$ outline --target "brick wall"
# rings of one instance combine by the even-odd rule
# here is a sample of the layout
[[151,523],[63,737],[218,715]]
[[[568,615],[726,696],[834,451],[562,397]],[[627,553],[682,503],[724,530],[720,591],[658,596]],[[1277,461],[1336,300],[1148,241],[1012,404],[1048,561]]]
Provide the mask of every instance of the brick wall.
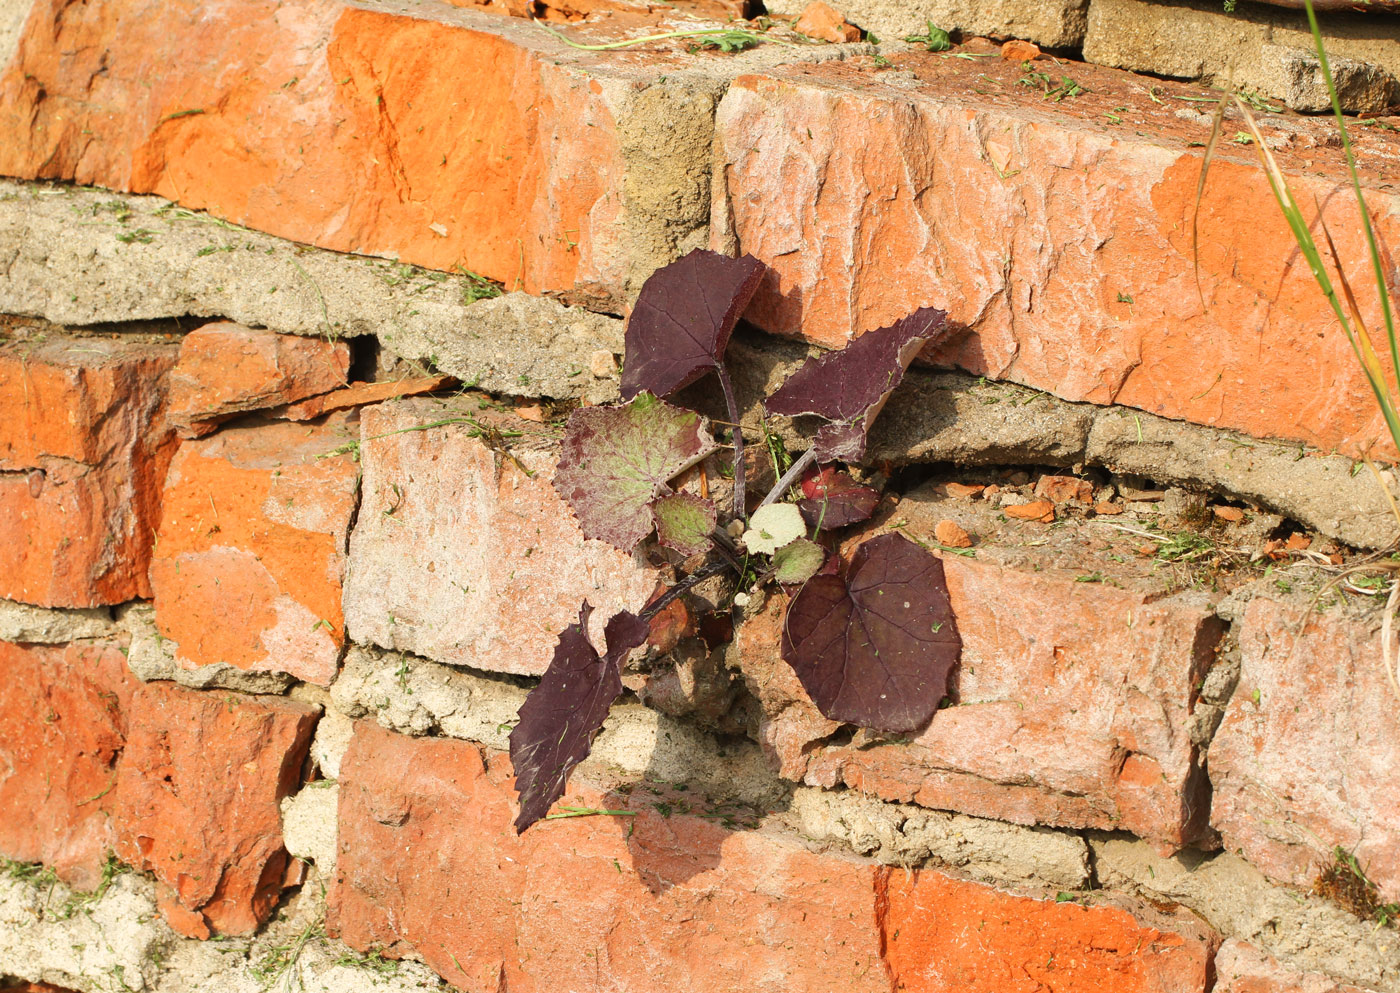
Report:
[[[802,41],[722,54],[678,38],[615,51],[573,48],[499,5],[0,0],[0,722],[0,988],[114,990],[1135,991],[1400,991],[1400,942],[1385,906],[1400,901],[1400,708],[1382,667],[1376,572],[1337,577],[1396,539],[1385,497],[1357,460],[1385,432],[1354,361],[1291,244],[1247,147],[1222,150],[1201,204],[1199,271],[1190,236],[1202,150],[1201,87],[1060,59],[1023,66],[972,32],[1077,45],[1086,4],[1029,4],[997,24],[966,23],[960,53]],[[730,350],[746,426],[759,437],[758,401],[815,346],[836,347],[921,305],[947,308],[959,334],[909,373],[872,436],[871,468],[889,485],[856,541],[893,530],[940,549],[963,649],[948,707],[906,737],[877,736],[824,718],[779,654],[780,597],[754,597],[731,643],[686,630],[629,664],[626,690],[562,802],[597,813],[547,820],[518,837],[508,730],[585,597],[600,615],[640,606],[669,575],[667,564],[587,539],[551,485],[562,416],[617,396],[625,314],[647,274],[696,247],[756,255],[771,267]],[[1356,217],[1334,192],[1346,174],[1327,121],[1276,115],[1262,125],[1293,182],[1323,203],[1343,258],[1363,261]],[[739,6],[617,3],[530,7],[586,44],[722,24]],[[1381,127],[1358,132],[1363,176],[1382,239],[1395,240],[1400,139]],[[1078,81],[1073,98],[1048,99],[1033,72]],[[794,451],[809,443],[801,425],[775,421],[773,436]]]

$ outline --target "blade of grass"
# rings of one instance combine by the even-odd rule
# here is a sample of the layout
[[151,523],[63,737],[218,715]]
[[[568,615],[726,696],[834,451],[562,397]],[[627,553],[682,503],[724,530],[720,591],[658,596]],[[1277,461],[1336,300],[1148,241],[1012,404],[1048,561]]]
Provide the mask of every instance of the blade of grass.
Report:
[[1227,96],[1222,94],[1214,117],[1212,130],[1205,148],[1202,165],[1198,181],[1192,220],[1193,271],[1199,299],[1204,310],[1206,306],[1199,275],[1199,247],[1198,226],[1199,212],[1210,164],[1212,160],[1220,137],[1227,104]]

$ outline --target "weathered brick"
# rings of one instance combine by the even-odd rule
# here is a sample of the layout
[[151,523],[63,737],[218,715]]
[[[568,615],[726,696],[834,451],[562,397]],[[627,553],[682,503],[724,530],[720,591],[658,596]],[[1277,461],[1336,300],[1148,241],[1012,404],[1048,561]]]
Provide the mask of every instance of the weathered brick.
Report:
[[147,574],[153,530],[159,515],[160,488],[176,440],[164,420],[165,374],[175,360],[175,346],[93,338],[0,344],[0,597],[42,606],[87,607],[112,604],[151,595]]
[[1214,993],[1371,993],[1363,988],[1338,982],[1320,973],[1302,971],[1283,964],[1248,943],[1235,939],[1223,942],[1215,959],[1215,970],[1218,978]]
[[167,482],[157,550],[151,568],[158,630],[178,644],[177,660],[188,669],[224,662],[242,669],[286,672],[326,686],[333,680],[344,639],[340,597],[347,536],[355,505],[358,466],[349,457],[319,458],[356,438],[347,416],[337,413],[318,425],[275,422],[225,429],[212,437],[183,445],[172,463]]
[[1274,878],[1307,887],[1333,859],[1336,845],[1352,853],[1388,902],[1400,899],[1400,723],[1397,719],[1394,692],[1383,671],[1378,614],[1315,613],[1305,601],[1291,602],[1263,595],[1251,600],[1239,625],[1241,668],[1239,683],[1209,749],[1210,776],[1214,789],[1211,820],[1227,844]]
[[[860,60],[789,67],[767,76],[741,76],[728,90],[717,111],[712,246],[756,255],[775,269],[746,314],[763,328],[835,347],[925,305],[944,308],[971,331],[931,357],[983,375],[1019,382],[1073,400],[1123,404],[1195,422],[1356,451],[1386,433],[1357,361],[1306,266],[1297,266],[1290,234],[1251,149],[1218,149],[1200,208],[1199,296],[1191,241],[1197,182],[1210,123],[1179,119],[1172,96],[1199,93],[1184,84],[1161,83],[1155,102],[1138,80],[1112,70],[1076,65],[1063,71],[1092,93],[1049,103],[1016,63],[911,53],[891,59],[918,79],[882,73]],[[1319,198],[1355,284],[1369,283],[1364,240],[1353,198],[1331,195],[1347,179],[1330,120],[1263,124],[1301,203]],[[1400,239],[1400,199],[1386,184],[1400,137],[1362,137],[1378,165],[1362,174],[1383,241]],[[1369,323],[1376,324],[1374,295],[1363,295]]]
[[[949,516],[980,536],[975,557],[941,556],[964,650],[950,693],[955,705],[938,711],[926,728],[905,741],[878,740],[828,741],[840,726],[822,717],[778,654],[782,605],[775,604],[740,627],[736,654],[746,682],[761,701],[760,738],[782,775],[820,787],[843,784],[880,797],[1015,822],[1129,830],[1168,850],[1180,847],[1199,835],[1209,814],[1205,771],[1187,730],[1200,680],[1211,663],[1224,626],[1197,594],[1175,594],[1150,567],[1115,562],[1107,542],[1097,548],[1071,527],[1047,536],[1039,524],[1000,523],[987,505],[942,497],[931,487],[898,505],[890,519],[916,540],[931,541],[937,522]],[[1037,528],[1034,545],[1017,532]]]
[[[579,605],[586,599],[594,606],[593,633],[597,637],[610,614],[620,609],[640,609],[656,585],[656,572],[600,540],[585,540],[571,511],[558,497],[550,481],[557,456],[556,436],[537,424],[500,414],[470,398],[448,401],[413,399],[367,408],[361,414],[362,504],[350,542],[350,566],[345,588],[345,621],[355,640],[418,654],[441,662],[509,673],[541,674],[548,665],[560,630],[577,620]],[[472,421],[523,435],[508,439],[509,455],[492,446]],[[439,421],[454,422],[422,430]]]
[[272,0],[233,4],[128,0],[75,8],[59,0],[38,0],[25,27],[17,55],[0,73],[0,174],[70,180],[133,192],[150,192],[260,230],[328,248],[391,257],[444,270],[462,266],[528,292],[561,291],[620,307],[625,284],[704,241],[714,88],[686,72],[696,64],[680,42],[666,55],[595,53],[570,49],[530,23],[417,0],[389,12],[342,0],[313,0],[290,10]]
[[348,344],[255,330],[232,322],[215,322],[192,331],[181,340],[179,359],[170,376],[170,418],[187,438],[207,434],[221,421],[242,413],[290,403],[328,392],[346,384],[350,358]]
[[887,944],[885,950],[895,990],[947,993],[1040,993],[1047,990],[1082,993],[1204,993],[1208,986],[1216,936],[1198,919],[1182,908],[1155,915],[1136,907],[1137,915],[1115,905],[1080,906],[1075,903],[1009,894],[933,871],[886,868],[880,872],[880,893]]
[[117,798],[118,764],[126,744],[130,701],[138,682],[127,672],[121,646],[113,641],[51,646],[21,645],[0,642],[0,811],[0,850],[11,859],[44,862],[73,887],[90,890],[100,882],[102,865],[115,840],[110,820]]
[[132,696],[128,745],[119,769],[115,815],[118,856],[141,871],[151,871],[162,886],[163,899],[171,925],[189,936],[249,933],[268,917],[279,896],[290,861],[282,841],[279,803],[297,787],[318,711],[309,705],[282,698],[251,697],[227,691],[200,692],[163,682],[141,685]]
[[[1055,989],[1089,992],[1111,977],[1122,991],[1202,992],[1209,946],[1202,928],[1182,914],[1152,925],[1116,908],[1064,906],[1040,897],[1018,897],[936,872],[893,870],[840,852],[812,852],[796,837],[767,826],[737,831],[720,825],[697,794],[665,794],[644,783],[618,790],[576,775],[567,802],[632,811],[631,817],[583,817],[543,822],[519,838],[513,830],[514,798],[507,757],[464,741],[409,738],[360,721],[341,769],[337,878],[330,897],[329,927],[355,948],[381,947],[394,956],[415,951],[447,980],[463,989],[652,991],[658,989],[720,991],[1000,989],[986,981],[995,968],[968,949],[968,936],[983,927],[1017,962],[1055,977]],[[970,986],[947,985],[930,968],[931,961],[956,961]]]

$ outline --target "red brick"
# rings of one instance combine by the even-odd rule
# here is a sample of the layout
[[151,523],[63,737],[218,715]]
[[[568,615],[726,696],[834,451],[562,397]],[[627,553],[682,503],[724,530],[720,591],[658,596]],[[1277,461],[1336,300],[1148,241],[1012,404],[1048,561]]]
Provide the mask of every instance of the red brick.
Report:
[[[540,675],[548,665],[560,630],[577,620],[579,606],[586,598],[594,606],[593,635],[600,636],[607,618],[618,609],[641,609],[655,588],[657,572],[602,541],[584,539],[575,518],[550,484],[557,456],[557,435],[530,422],[481,408],[475,398],[447,402],[414,398],[365,409],[361,414],[363,498],[351,544],[344,602],[347,625],[356,640],[490,671]],[[412,430],[426,424],[464,418],[495,424],[513,434],[510,458],[490,446],[471,422],[445,424],[429,430]]]
[[[333,0],[309,0],[290,8],[273,0],[213,4],[196,0],[122,0],[75,7],[62,0],[38,0],[22,32],[17,55],[0,76],[0,175],[68,180],[160,196],[263,231],[327,248],[390,257],[447,271],[459,265],[527,292],[566,291],[621,307],[633,250],[645,256],[641,276],[679,252],[664,248],[667,238],[703,239],[709,130],[681,118],[709,114],[712,96],[688,91],[676,72],[695,63],[679,41],[667,55],[592,53],[567,48],[527,22],[421,2],[402,14]],[[684,188],[649,191],[658,157],[684,154],[687,142],[696,166],[662,170]],[[678,95],[645,127],[631,127],[632,111],[664,91]],[[630,155],[649,172],[624,187]]]
[[[280,893],[289,858],[282,842],[279,802],[297,787],[318,711],[311,706],[283,698],[247,696],[227,691],[201,692],[158,681],[140,686],[131,702],[129,743],[119,770],[115,817],[118,856],[138,869],[152,872],[185,912],[197,912],[213,933],[249,934],[269,915]],[[190,934],[189,920],[180,915],[171,920]]]
[[165,374],[175,360],[175,346],[86,338],[0,345],[0,597],[43,606],[86,607],[112,604],[151,595],[147,574],[153,529],[159,516],[160,487],[176,441],[164,420]]
[[[1200,757],[1187,732],[1200,680],[1209,667],[1224,626],[1199,597],[1164,595],[1149,566],[1117,565],[1067,530],[1041,548],[998,545],[988,509],[985,523],[973,522],[982,538],[975,557],[941,555],[964,652],[951,686],[955,705],[937,711],[928,726],[905,741],[829,743],[838,726],[820,715],[778,652],[781,604],[746,622],[738,631],[736,658],[751,691],[761,700],[759,739],[782,776],[821,787],[844,785],[887,799],[1020,823],[1128,830],[1169,851],[1199,837],[1208,817],[1208,788]],[[895,511],[905,522],[902,533],[927,542],[944,510],[957,506],[964,515],[983,505],[906,500]],[[1080,578],[1102,568],[1113,582],[1085,583]]]
[[[728,89],[718,111],[711,245],[755,255],[775,268],[746,315],[765,329],[835,347],[923,306],[939,306],[972,331],[932,358],[1081,401],[1125,404],[1175,418],[1355,452],[1386,432],[1356,359],[1306,266],[1297,265],[1292,237],[1250,148],[1218,149],[1200,211],[1200,298],[1196,289],[1191,235],[1203,143],[1209,129],[1177,117],[1175,95],[1201,92],[1167,82],[1155,104],[1134,76],[1092,66],[1060,63],[1062,71],[1095,95],[1052,103],[1021,82],[1021,65],[999,59],[968,62],[913,51],[891,58],[920,81],[891,78],[860,60],[787,67],[770,75],[741,77]],[[1354,198],[1333,195],[1347,180],[1331,120],[1290,122],[1278,153],[1301,204],[1320,198],[1354,284],[1373,285]],[[1400,241],[1400,197],[1372,167],[1362,174],[1381,241]],[[1394,160],[1396,135],[1368,140],[1379,163]],[[1379,326],[1373,292],[1362,300],[1370,326]],[[1105,122],[1108,111],[1126,106],[1121,125]]]
[[1215,966],[1218,979],[1214,993],[1372,993],[1359,987],[1338,982],[1322,974],[1302,972],[1285,965],[1251,945],[1236,939],[1229,939],[1222,944],[1215,960]]
[[334,677],[344,639],[340,594],[348,529],[355,506],[358,467],[350,457],[317,458],[357,438],[345,415],[335,415],[315,426],[281,421],[223,430],[211,438],[184,444],[170,467],[156,553],[151,569],[158,631],[178,644],[177,659],[187,668],[223,662],[244,669],[282,671],[326,686]]
[[310,420],[330,412],[382,402],[396,397],[435,392],[453,387],[458,382],[449,376],[436,376],[384,382],[358,382],[341,389],[292,404],[276,411],[275,416],[295,421]]
[[18,645],[0,642],[0,811],[0,851],[13,860],[43,862],[75,888],[90,890],[100,882],[103,863],[114,842],[110,818],[117,799],[118,764],[126,742],[131,697],[138,683],[127,671],[121,646],[111,642],[75,643],[64,646]]
[[[812,990],[935,991],[1044,989],[1024,983],[1021,965],[1069,993],[1105,990],[1202,993],[1210,947],[1204,928],[1183,914],[1143,921],[1116,907],[1084,908],[1010,894],[931,871],[891,870],[842,853],[810,851],[799,839],[767,826],[734,831],[703,815],[698,795],[659,793],[645,783],[623,790],[576,775],[566,803],[631,810],[633,817],[592,816],[544,822],[517,838],[511,823],[516,811],[507,758],[461,740],[408,738],[361,721],[341,768],[337,878],[330,895],[329,928],[358,950],[376,946],[397,957],[415,951],[447,980],[465,990],[688,991],[699,993]],[[968,985],[942,983],[933,964],[948,963]],[[999,972],[977,945],[980,938],[1010,963]]]
[[1400,729],[1393,690],[1383,672],[1378,615],[1311,611],[1306,601],[1292,603],[1260,595],[1249,602],[1239,629],[1241,678],[1210,747],[1210,775],[1214,790],[1211,820],[1230,849],[1237,850],[1268,875],[1306,888],[1333,859],[1336,845],[1352,852],[1387,902],[1400,900]]
[[880,889],[887,940],[886,952],[895,991],[937,991],[941,993],[1134,993],[1205,993],[1216,936],[1184,909],[1161,915],[1154,925],[1117,906],[1086,906],[1010,894],[928,870],[881,870]]
[[857,41],[860,37],[860,30],[847,23],[842,14],[821,0],[814,0],[806,6],[793,26],[796,31],[814,38],[834,43],[840,43]]
[[187,438],[207,434],[221,421],[242,413],[295,402],[345,386],[350,359],[348,344],[252,329],[232,322],[217,322],[192,331],[181,342],[179,359],[170,377],[170,418]]
[[1075,503],[1090,505],[1093,501],[1093,488],[1089,482],[1072,476],[1044,475],[1037,480],[1035,491],[1037,497],[1048,499],[1056,504]]

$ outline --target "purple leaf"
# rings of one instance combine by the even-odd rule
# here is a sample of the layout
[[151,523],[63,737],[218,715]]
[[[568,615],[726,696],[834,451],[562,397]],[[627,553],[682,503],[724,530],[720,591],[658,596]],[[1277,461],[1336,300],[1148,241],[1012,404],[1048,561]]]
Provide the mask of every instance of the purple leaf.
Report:
[[713,503],[709,500],[687,494],[675,494],[661,498],[652,506],[659,542],[688,556],[707,550],[710,546],[710,535],[716,526],[717,512]]
[[949,600],[941,561],[904,536],[891,533],[875,537],[858,547],[844,575],[817,574],[802,587],[788,609],[781,642],[782,657],[790,664],[821,713],[829,719],[892,732],[912,731],[929,721],[948,689],[949,676],[960,655],[961,644]]
[[704,417],[668,404],[649,393],[641,393],[627,404],[579,408],[570,415],[562,444],[562,453],[553,481],[555,489],[574,511],[586,537],[602,539],[629,553],[653,528],[652,504],[665,482],[709,455],[716,447]]
[[802,488],[805,497],[798,505],[805,519],[813,526],[819,526],[821,530],[832,530],[866,520],[871,516],[881,496],[877,490],[860,484],[848,473],[828,466],[803,481]]
[[698,249],[653,273],[644,283],[625,332],[625,360],[620,392],[625,400],[644,390],[665,397],[692,383],[721,364],[732,330],[758,287],[767,267],[749,255],[735,260],[711,251]]
[[510,753],[521,809],[514,825],[519,834],[546,815],[552,805],[565,791],[570,771],[587,756],[612,704],[622,691],[621,663],[629,652],[646,641],[649,624],[627,611],[612,615],[605,628],[607,654],[601,657],[587,639],[586,628],[592,608],[586,601],[581,608],[578,622],[560,633],[551,665],[520,708],[518,722],[510,735]]
[[891,392],[900,383],[907,367],[925,344],[947,333],[946,312],[925,307],[890,326],[865,333],[839,351],[829,352],[806,362],[764,403],[769,413],[793,416],[812,414],[831,422],[820,428],[813,442],[819,461],[858,461],[864,456],[868,430]]

